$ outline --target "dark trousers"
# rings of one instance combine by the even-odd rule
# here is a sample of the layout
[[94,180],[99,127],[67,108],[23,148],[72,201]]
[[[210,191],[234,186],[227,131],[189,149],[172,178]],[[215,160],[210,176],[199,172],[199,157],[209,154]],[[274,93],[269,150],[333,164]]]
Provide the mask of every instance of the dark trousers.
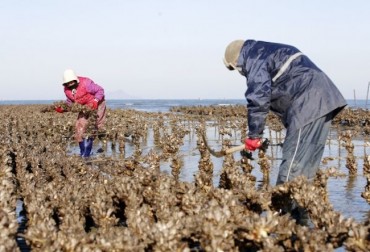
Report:
[[326,115],[295,131],[288,131],[283,146],[283,153],[282,162],[280,166],[276,184],[278,185],[291,180],[301,175],[303,175],[310,179],[314,178],[319,168],[320,162],[322,158],[327,138],[333,117],[333,112]]

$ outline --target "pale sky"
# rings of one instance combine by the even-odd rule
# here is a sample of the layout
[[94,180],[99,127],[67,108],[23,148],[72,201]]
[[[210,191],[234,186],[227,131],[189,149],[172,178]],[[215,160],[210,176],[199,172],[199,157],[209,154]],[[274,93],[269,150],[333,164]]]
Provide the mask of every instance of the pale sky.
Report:
[[68,68],[74,69],[77,75],[89,77],[104,88],[108,99],[115,93],[124,92],[135,98],[152,99],[226,99],[230,98],[243,99],[246,88],[245,78],[235,72],[228,71],[224,66],[222,60],[225,48],[230,41],[237,39],[252,39],[289,44],[295,46],[312,59],[333,81],[347,99],[353,99],[355,89],[356,99],[365,99],[370,78],[370,0],[364,0],[257,0],[109,0],[0,0],[0,100],[26,100],[65,99],[62,86],[63,71]]

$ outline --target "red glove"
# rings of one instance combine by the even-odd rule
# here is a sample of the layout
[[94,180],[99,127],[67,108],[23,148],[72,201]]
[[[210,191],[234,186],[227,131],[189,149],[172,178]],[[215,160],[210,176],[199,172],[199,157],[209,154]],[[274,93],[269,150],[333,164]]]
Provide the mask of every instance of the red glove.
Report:
[[98,109],[98,101],[99,100],[95,99],[92,101],[93,102],[89,104],[91,108],[91,109],[96,110]]
[[249,138],[245,139],[245,148],[250,151],[254,151],[262,146],[262,142],[260,138]]
[[59,113],[63,113],[64,111],[65,110],[61,107],[59,106],[55,108],[55,111]]

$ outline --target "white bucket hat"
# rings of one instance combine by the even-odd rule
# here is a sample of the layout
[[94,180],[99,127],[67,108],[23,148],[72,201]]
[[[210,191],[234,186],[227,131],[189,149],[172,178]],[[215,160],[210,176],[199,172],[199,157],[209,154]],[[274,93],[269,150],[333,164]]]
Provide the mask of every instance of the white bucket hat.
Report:
[[79,80],[77,76],[76,75],[73,70],[69,69],[68,69],[64,71],[63,78],[63,85],[72,81],[77,81],[78,84]]

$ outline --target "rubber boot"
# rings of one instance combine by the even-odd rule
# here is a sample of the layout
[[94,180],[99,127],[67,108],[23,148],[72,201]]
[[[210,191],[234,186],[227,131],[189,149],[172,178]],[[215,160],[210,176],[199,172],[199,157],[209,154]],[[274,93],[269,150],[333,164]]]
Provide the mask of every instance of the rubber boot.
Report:
[[84,141],[80,141],[82,142],[79,142],[80,154],[80,156],[83,156],[85,151],[85,145]]
[[81,156],[85,157],[89,157],[90,156],[93,144],[93,139],[91,138],[87,138],[89,139],[84,139],[84,154]]

